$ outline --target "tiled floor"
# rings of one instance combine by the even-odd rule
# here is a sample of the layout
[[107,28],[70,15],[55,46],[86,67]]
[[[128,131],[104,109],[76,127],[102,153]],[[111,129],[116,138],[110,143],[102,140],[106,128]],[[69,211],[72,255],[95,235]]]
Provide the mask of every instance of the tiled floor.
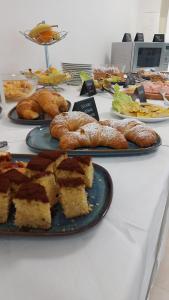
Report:
[[166,245],[165,255],[162,261],[153,287],[151,291],[150,298],[150,300],[169,300],[169,237]]

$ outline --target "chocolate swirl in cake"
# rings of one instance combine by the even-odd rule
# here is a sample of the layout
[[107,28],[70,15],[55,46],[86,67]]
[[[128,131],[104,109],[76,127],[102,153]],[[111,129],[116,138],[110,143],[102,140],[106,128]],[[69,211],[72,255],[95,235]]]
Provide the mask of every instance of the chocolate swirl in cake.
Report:
[[58,169],[68,171],[74,171],[80,174],[84,175],[84,172],[82,168],[78,162],[75,158],[68,158],[64,160],[59,164]]
[[6,178],[3,174],[1,175],[0,176],[0,193],[6,193],[8,190],[10,186],[10,180],[9,182],[8,178]]
[[48,198],[46,194],[45,188],[39,184],[30,182],[31,183],[24,183],[19,189],[15,196],[15,198],[23,200],[35,201],[39,201],[44,203],[48,203],[49,202]]
[[45,171],[46,169],[49,165],[49,163],[50,165],[52,161],[53,160],[44,158],[37,156],[36,156],[30,160],[27,166],[28,169],[36,171]]
[[79,161],[81,163],[89,166],[91,161],[91,156],[76,156],[75,159]]
[[29,178],[25,175],[15,169],[10,169],[12,170],[7,171],[4,175],[9,181],[15,183],[15,184],[19,184],[23,183],[30,182],[30,178]]
[[53,174],[52,172],[48,171],[41,171],[43,172],[38,172],[38,173],[33,175],[31,178],[32,180],[35,179],[39,179],[39,178]]
[[81,178],[66,178],[62,179],[58,179],[58,183],[60,187],[77,187],[85,184],[83,179]]
[[1,152],[0,155],[0,162],[5,161],[11,161],[12,157],[10,153],[8,152]]
[[54,161],[60,157],[61,156],[65,154],[67,154],[63,151],[58,151],[54,150],[54,151],[47,150],[47,151],[40,152],[38,155],[38,156],[49,159],[53,161]]

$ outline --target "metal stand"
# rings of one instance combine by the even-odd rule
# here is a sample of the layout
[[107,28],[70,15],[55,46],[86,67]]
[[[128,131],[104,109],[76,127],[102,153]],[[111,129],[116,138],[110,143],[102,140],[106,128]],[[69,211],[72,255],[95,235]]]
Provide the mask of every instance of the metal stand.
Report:
[[46,67],[48,70],[49,66],[49,54],[48,47],[46,44],[44,47],[45,55]]

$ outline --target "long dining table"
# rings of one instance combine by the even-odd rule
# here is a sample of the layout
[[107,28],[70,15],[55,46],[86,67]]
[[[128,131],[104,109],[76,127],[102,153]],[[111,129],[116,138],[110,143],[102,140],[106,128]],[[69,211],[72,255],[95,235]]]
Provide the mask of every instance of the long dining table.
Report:
[[[113,197],[111,205],[105,217],[94,227],[87,231],[74,235],[62,237],[28,237],[0,236],[0,299],[7,300],[86,300],[144,300],[148,298],[149,291],[161,260],[168,230],[169,176],[169,120],[167,121],[147,124],[156,130],[162,139],[162,145],[154,152],[149,154],[118,157],[92,157],[94,162],[104,167],[110,173],[113,183]],[[29,131],[35,127],[13,123],[8,117],[8,112],[16,103],[3,104],[3,110],[0,120],[0,139],[8,142],[8,149],[0,148],[0,151],[9,151],[13,153],[23,153],[28,154],[33,153],[26,144],[25,139]],[[103,92],[94,95],[100,119],[107,119],[118,118],[111,113],[112,101],[112,95]],[[87,98],[87,96],[79,96],[79,87],[63,85],[60,93],[72,103]]]

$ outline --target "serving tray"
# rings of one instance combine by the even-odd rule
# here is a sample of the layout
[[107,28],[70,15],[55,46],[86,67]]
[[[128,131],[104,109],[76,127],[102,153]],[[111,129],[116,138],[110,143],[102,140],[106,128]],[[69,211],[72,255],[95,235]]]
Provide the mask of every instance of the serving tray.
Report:
[[[10,213],[8,220],[8,222],[4,224],[0,224],[0,235],[30,236],[64,236],[82,232],[92,227],[98,223],[106,214],[110,206],[112,200],[113,192],[113,185],[111,177],[106,169],[97,164],[93,164],[94,168],[94,180],[93,185],[91,189],[87,189],[88,196],[88,200],[92,206],[92,211],[87,215],[75,218],[66,219],[64,215],[61,206],[58,204],[56,204],[52,211],[52,227],[47,230],[41,229],[19,228],[14,225],[14,208]],[[14,161],[22,161],[26,162],[31,159],[34,155],[24,154],[13,154],[12,156]]]
[[[19,117],[16,110],[16,105],[14,108],[10,110],[8,114],[8,118],[13,122],[18,124],[29,125],[46,125],[50,124],[51,120],[52,120],[50,116],[44,113],[42,113],[40,117],[36,119],[32,120],[30,120],[24,119]],[[67,100],[68,106],[68,111],[69,111],[71,106],[71,102]]]
[[[149,147],[145,148],[141,148],[134,144],[135,143],[128,142],[129,148],[127,149],[114,149],[107,147],[84,148],[80,148],[76,150],[67,150],[68,154],[72,156],[81,155],[102,156],[106,157],[115,156],[121,156],[140,155],[149,153],[153,152],[158,149],[158,148],[161,144],[161,139],[159,135],[158,138],[157,143]],[[36,127],[29,132],[26,138],[26,143],[31,150],[35,152],[39,152],[43,150],[59,150],[59,142],[58,140],[53,138],[50,134],[49,128],[50,127],[46,126],[39,127]]]
[[[139,120],[145,123],[154,123],[163,122],[169,120],[169,116],[163,117],[150,118],[150,117],[148,118],[144,117],[146,118],[142,117],[135,117],[134,115],[134,119]],[[114,115],[119,117],[123,119],[129,118],[133,119],[133,116],[129,116],[129,115],[122,114],[116,111],[112,108],[111,111],[112,115],[114,116]]]
[[[163,100],[163,98],[161,94],[159,93],[145,93],[145,95],[146,99],[157,100]],[[128,91],[127,89],[123,91],[125,92],[125,93],[131,96],[134,94],[134,90],[132,93],[132,91]],[[169,95],[167,94],[165,96],[169,101]]]

